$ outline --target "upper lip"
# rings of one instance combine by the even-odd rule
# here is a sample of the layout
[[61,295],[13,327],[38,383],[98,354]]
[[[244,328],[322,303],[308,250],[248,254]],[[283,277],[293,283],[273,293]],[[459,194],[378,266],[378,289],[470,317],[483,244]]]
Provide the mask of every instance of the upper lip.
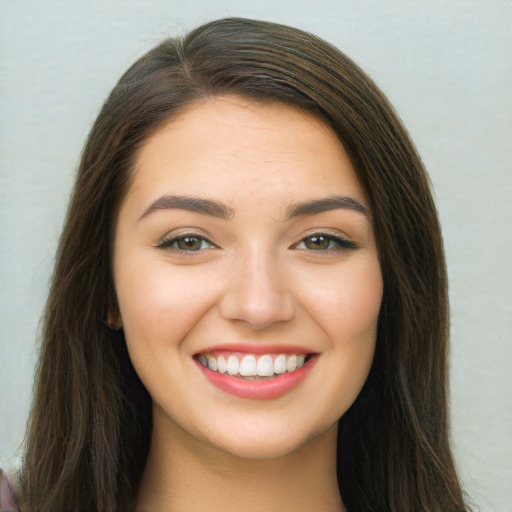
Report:
[[313,354],[318,353],[315,351],[300,345],[284,344],[247,343],[229,343],[227,344],[220,344],[206,347],[194,353],[194,355],[205,354],[216,352],[235,352],[251,354]]

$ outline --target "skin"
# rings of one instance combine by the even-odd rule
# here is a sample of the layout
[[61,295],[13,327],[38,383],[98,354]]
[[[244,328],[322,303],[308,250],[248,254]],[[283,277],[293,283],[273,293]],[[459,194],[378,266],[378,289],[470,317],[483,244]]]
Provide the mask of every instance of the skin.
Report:
[[[222,97],[196,103],[149,138],[138,157],[132,183],[119,210],[114,239],[113,266],[119,313],[111,313],[114,322],[123,327],[132,363],[154,401],[154,429],[148,462],[140,489],[137,511],[170,511],[339,511],[342,507],[336,479],[336,449],[337,421],[355,400],[369,372],[373,356],[382,290],[382,279],[369,213],[344,208],[288,217],[294,204],[335,195],[349,197],[363,205],[366,200],[347,154],[332,130],[322,121],[288,105],[255,103],[236,97]],[[211,384],[204,376],[193,356],[217,344],[232,343],[298,345],[318,354],[308,375],[286,394],[268,400],[235,397]],[[151,208],[156,200],[169,194],[219,201],[231,211],[227,219],[178,208]],[[327,248],[309,237],[320,233],[347,240],[355,247],[347,248],[328,238]],[[182,250],[175,236],[196,236],[195,252]]]

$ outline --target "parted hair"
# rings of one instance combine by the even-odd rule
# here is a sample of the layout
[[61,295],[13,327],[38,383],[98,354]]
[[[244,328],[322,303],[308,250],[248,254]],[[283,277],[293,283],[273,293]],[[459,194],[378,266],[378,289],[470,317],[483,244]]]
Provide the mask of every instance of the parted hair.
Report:
[[313,113],[331,126],[349,155],[370,207],[384,285],[373,366],[361,393],[339,422],[337,469],[340,493],[348,511],[439,512],[467,511],[450,450],[447,418],[447,367],[448,311],[446,274],[441,233],[427,175],[408,134],[384,95],[361,69],[336,48],[313,35],[291,27],[254,20],[231,18],[210,22],[180,37],[167,39],[143,56],[123,75],[104,104],[86,141],[59,246],[46,309],[21,481],[23,511],[132,511],[149,449],[152,424],[152,401],[130,363],[122,330],[116,333],[105,326],[108,312],[117,307],[112,275],[111,244],[117,211],[130,182],[138,152],[154,132],[194,103],[221,95],[237,95],[259,102],[282,102]]

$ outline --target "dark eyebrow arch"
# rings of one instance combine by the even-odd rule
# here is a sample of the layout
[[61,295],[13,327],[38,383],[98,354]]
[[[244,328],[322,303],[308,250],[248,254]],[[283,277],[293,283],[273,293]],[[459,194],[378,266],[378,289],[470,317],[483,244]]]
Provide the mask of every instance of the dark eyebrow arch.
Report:
[[330,196],[328,197],[322,198],[304,202],[296,205],[291,205],[288,209],[287,214],[287,218],[292,218],[300,216],[313,215],[336,209],[349,209],[354,210],[367,216],[369,216],[369,208],[353,198],[345,196]]
[[139,219],[140,220],[152,212],[165,209],[181,209],[190,211],[223,219],[228,219],[232,217],[234,213],[232,209],[222,203],[216,201],[188,196],[170,195],[165,195],[153,202],[144,212]]

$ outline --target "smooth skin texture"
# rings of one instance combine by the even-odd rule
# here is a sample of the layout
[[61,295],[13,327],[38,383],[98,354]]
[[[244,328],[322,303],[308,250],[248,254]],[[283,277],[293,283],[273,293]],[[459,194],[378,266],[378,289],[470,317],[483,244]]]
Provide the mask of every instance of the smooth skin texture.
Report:
[[[238,97],[221,97],[197,102],[150,137],[138,156],[133,179],[119,210],[114,237],[113,266],[119,313],[110,313],[124,330],[129,353],[136,370],[154,401],[154,429],[147,467],[141,485],[137,510],[194,512],[199,511],[339,511],[342,507],[336,480],[336,436],[338,420],[356,399],[372,364],[383,285],[371,222],[362,190],[346,152],[332,130],[320,120],[297,109],[277,103],[254,103]],[[193,356],[213,346],[228,343],[298,345],[317,354],[312,368],[304,380],[282,396],[265,400],[236,397],[214,386],[206,379]],[[358,210],[331,200],[331,206],[297,211],[297,205],[336,196],[347,198],[364,206]],[[190,198],[217,202],[206,212],[190,211]]]

